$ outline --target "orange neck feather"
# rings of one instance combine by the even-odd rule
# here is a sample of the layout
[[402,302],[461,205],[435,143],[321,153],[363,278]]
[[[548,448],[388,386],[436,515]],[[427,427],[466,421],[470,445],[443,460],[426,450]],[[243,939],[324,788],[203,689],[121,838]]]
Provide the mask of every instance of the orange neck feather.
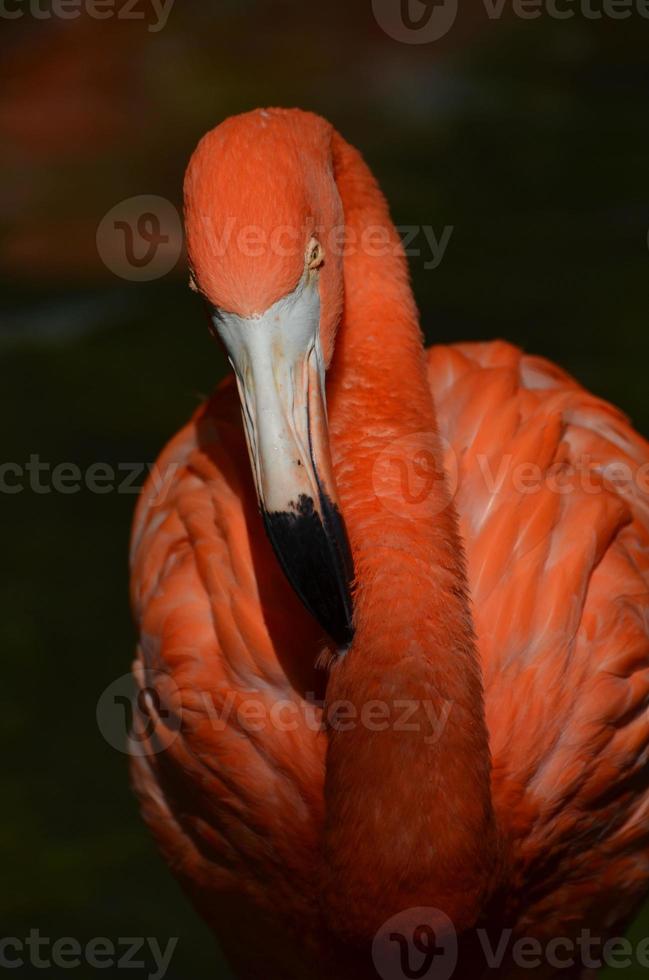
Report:
[[[435,413],[426,375],[425,357],[405,259],[383,197],[360,155],[334,133],[334,172],[343,205],[350,246],[344,262],[344,310],[328,381],[332,452],[340,499],[353,550],[357,579],[355,599],[356,637],[348,654],[332,668],[326,693],[331,712],[337,701],[347,705],[330,731],[326,776],[325,907],[337,934],[356,942],[366,942],[387,917],[415,906],[434,906],[448,914],[459,931],[475,923],[494,874],[496,847],[490,792],[490,763],[479,662],[472,629],[462,551],[455,512],[442,477]],[[438,474],[427,497],[413,506],[397,499],[391,473],[415,451]],[[376,255],[377,235],[368,251],[360,242],[370,227],[384,228],[390,241],[389,254]],[[355,724],[346,724],[353,709]]]

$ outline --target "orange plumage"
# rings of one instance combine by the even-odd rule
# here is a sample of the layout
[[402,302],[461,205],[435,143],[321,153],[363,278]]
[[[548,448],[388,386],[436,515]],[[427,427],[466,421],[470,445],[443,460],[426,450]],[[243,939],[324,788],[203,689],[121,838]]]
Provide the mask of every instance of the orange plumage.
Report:
[[[618,411],[588,393],[554,365],[500,342],[423,349],[406,263],[383,198],[363,159],[323,119],[295,110],[267,110],[230,119],[203,139],[190,164],[186,186],[187,239],[193,274],[211,309],[224,310],[235,325],[227,336],[242,398],[248,397],[250,354],[239,355],[239,333],[265,328],[265,310],[276,310],[282,359],[283,297],[317,289],[328,415],[316,422],[327,438],[337,498],[353,555],[353,639],[346,653],[302,605],[263,529],[234,382],[228,378],[164,451],[157,466],[178,468],[162,501],[151,484],[142,494],[132,535],[132,599],[140,636],[135,672],[142,687],[153,683],[169,712],[151,710],[151,752],[134,758],[134,780],[146,819],[165,857],[217,934],[241,977],[377,977],[369,946],[385,919],[410,908],[435,907],[449,916],[460,938],[460,977],[481,975],[472,938],[476,927],[541,938],[574,935],[585,925],[605,936],[625,924],[649,885],[649,771],[649,447]],[[238,233],[254,225],[258,233],[257,254],[242,246]],[[309,266],[313,237],[325,248],[322,266]],[[367,248],[366,230],[379,228],[384,248]],[[277,248],[279,225],[292,248]],[[347,248],[332,245],[343,226]],[[555,975],[547,965],[533,975]]]

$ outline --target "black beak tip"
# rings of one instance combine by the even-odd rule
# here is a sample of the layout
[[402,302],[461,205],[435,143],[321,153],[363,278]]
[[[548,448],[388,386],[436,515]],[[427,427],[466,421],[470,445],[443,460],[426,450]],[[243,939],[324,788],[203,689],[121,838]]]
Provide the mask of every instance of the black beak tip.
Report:
[[341,649],[346,649],[353,640],[351,585],[353,578],[353,566],[345,526],[338,509],[325,494],[321,494],[318,511],[311,497],[303,495],[285,511],[261,511],[265,527],[277,557],[291,585],[305,606]]

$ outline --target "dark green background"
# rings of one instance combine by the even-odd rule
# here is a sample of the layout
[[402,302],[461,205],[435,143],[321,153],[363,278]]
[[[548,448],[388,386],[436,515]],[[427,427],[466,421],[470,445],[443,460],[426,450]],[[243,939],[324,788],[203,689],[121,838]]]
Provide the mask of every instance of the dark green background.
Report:
[[[322,112],[363,152],[380,180],[398,223],[455,227],[446,256],[438,270],[424,269],[425,256],[411,260],[414,285],[428,341],[502,337],[556,359],[596,392],[620,405],[649,433],[647,298],[649,20],[489,20],[478,2],[439,43],[417,46],[392,41],[376,24],[369,0],[353,4],[178,1],[164,30],[153,35],[144,22],[36,20],[28,16],[1,24],[5,49],[0,90],[3,317],[0,327],[0,388],[3,398],[3,457],[24,464],[33,452],[49,463],[149,462],[223,373],[223,362],[207,334],[202,309],[187,287],[182,259],[172,275],[138,286],[116,278],[98,259],[94,234],[103,215],[124,197],[155,193],[179,204],[183,167],[199,135],[229,114],[259,105],[297,105]],[[0,499],[3,522],[0,634],[4,763],[2,775],[0,933],[24,937],[32,926],[53,937],[180,936],[169,978],[220,976],[212,943],[153,850],[128,789],[125,758],[104,741],[95,722],[96,701],[108,683],[128,671],[133,645],[127,598],[127,546],[134,495],[36,494],[29,490]],[[649,931],[648,911],[636,924],[637,936]]]

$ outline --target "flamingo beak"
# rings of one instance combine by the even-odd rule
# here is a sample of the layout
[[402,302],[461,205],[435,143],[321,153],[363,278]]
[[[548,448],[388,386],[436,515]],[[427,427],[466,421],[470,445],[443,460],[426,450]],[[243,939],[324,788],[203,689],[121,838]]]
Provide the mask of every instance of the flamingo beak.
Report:
[[223,342],[236,377],[251,464],[262,517],[278,561],[299,598],[343,652],[353,639],[351,588],[353,568],[346,530],[338,506],[330,456],[324,379],[325,373],[319,334],[320,304],[317,280],[307,271],[295,290],[258,316],[244,317],[218,310],[212,311],[213,326]]

